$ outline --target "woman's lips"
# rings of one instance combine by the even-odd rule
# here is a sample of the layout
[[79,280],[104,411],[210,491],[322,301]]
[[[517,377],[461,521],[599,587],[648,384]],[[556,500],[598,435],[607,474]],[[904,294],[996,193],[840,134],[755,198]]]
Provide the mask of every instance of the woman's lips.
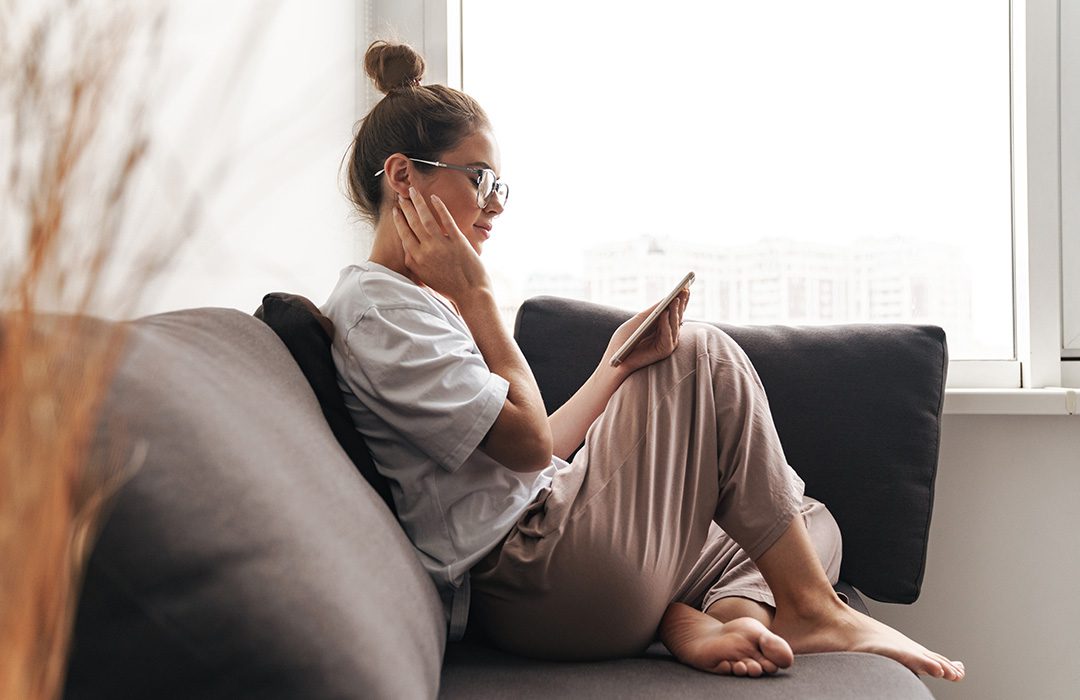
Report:
[[486,228],[480,225],[474,225],[474,229],[480,232],[480,233],[486,241],[490,237],[491,233],[490,228]]

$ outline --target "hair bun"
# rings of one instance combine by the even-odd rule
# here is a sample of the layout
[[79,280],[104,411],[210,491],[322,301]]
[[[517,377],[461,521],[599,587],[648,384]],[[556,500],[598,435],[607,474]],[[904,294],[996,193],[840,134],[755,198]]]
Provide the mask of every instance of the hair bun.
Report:
[[392,43],[382,40],[377,40],[368,47],[364,59],[365,71],[382,93],[386,94],[395,89],[419,85],[425,70],[425,64],[422,56],[406,44]]

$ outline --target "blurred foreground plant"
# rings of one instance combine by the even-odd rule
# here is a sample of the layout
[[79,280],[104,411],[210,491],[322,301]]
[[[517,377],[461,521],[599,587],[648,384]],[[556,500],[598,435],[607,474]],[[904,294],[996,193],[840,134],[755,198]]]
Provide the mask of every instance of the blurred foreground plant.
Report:
[[56,698],[62,693],[66,661],[84,564],[106,499],[139,464],[134,451],[89,463],[98,413],[124,345],[126,324],[94,320],[91,313],[125,317],[194,226],[194,203],[159,227],[139,216],[141,178],[150,143],[144,123],[164,18],[163,4],[85,0],[0,2],[0,250],[0,698]]

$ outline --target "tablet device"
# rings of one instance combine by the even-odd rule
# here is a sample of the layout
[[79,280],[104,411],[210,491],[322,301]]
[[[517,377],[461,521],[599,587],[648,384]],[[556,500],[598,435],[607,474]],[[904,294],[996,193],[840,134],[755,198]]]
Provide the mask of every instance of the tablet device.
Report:
[[635,331],[616,352],[611,359],[611,367],[618,367],[630,353],[642,337],[655,325],[663,311],[681,290],[690,286],[695,279],[695,273],[691,271],[660,301],[649,315]]

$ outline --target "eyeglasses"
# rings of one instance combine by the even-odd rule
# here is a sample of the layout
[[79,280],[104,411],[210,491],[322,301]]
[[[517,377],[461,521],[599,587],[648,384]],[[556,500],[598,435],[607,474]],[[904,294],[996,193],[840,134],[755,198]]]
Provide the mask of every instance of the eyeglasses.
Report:
[[[432,166],[470,173],[475,176],[474,184],[477,188],[477,206],[483,208],[487,205],[491,197],[495,196],[500,206],[505,206],[509,195],[509,189],[507,184],[499,180],[493,170],[486,168],[477,168],[448,164],[440,162],[408,157],[412,161]],[[385,169],[381,169],[373,175],[377,177],[383,174]]]

